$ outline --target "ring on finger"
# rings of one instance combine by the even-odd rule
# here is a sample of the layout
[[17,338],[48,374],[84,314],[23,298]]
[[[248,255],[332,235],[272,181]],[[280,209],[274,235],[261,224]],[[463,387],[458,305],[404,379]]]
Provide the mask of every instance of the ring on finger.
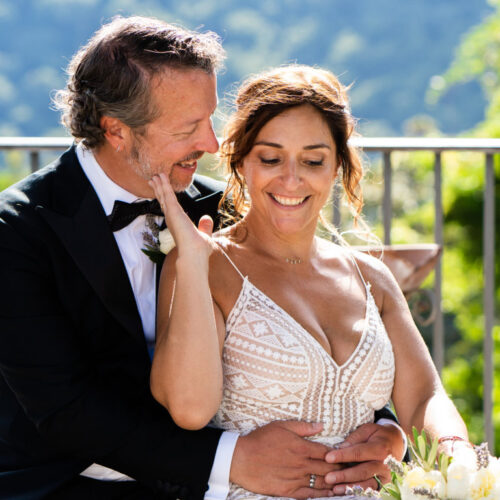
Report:
[[316,474],[310,474],[309,485],[310,488],[314,488],[316,480]]

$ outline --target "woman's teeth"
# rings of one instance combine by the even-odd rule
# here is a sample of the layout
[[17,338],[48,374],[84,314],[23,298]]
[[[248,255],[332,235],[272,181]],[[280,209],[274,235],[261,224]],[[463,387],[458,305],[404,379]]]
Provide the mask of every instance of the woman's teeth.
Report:
[[304,202],[304,200],[308,197],[284,197],[279,195],[273,194],[271,194],[271,197],[280,204],[286,206],[296,206]]

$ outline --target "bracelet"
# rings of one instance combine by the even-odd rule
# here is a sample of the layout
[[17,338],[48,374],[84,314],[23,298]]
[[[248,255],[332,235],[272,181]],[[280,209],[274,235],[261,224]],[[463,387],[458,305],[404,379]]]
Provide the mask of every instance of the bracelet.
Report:
[[464,438],[457,436],[451,435],[453,436],[445,436],[438,439],[438,444],[440,444],[446,441],[462,441],[467,442]]
[[467,445],[473,448],[473,447],[472,443],[461,437],[452,435],[453,436],[445,436],[438,439],[438,444],[440,444],[446,441],[452,441],[453,443],[451,447],[451,451],[453,454],[455,443],[458,441],[463,442]]

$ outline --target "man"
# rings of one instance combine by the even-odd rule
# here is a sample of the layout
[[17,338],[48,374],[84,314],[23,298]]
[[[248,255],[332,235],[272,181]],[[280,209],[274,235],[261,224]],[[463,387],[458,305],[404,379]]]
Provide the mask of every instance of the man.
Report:
[[[390,451],[398,455],[403,442],[396,427],[370,424],[359,429],[348,440],[359,445],[328,453],[326,447],[302,439],[319,431],[318,425],[295,422],[273,423],[243,437],[209,428],[193,433],[175,427],[166,410],[154,401],[149,390],[150,352],[155,342],[156,266],[141,250],[149,240],[148,229],[164,221],[149,200],[154,195],[147,181],[160,171],[168,174],[183,207],[196,224],[204,213],[216,219],[222,184],[193,175],[203,152],[215,153],[219,147],[210,121],[217,104],[215,74],[224,54],[215,35],[193,33],[150,18],[118,18],[101,28],[70,62],[68,88],[56,96],[64,121],[78,143],[51,165],[0,194],[0,497],[13,499],[224,498],[229,479],[257,492],[302,498],[326,495],[331,483],[366,482],[374,474],[387,474],[380,460]],[[330,462],[354,461],[362,464],[345,470]]]

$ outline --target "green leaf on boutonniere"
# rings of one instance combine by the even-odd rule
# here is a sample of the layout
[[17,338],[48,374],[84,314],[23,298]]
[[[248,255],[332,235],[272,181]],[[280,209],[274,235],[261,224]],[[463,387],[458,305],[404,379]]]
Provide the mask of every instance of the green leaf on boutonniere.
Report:
[[161,252],[157,250],[150,247],[151,248],[145,248],[141,249],[144,254],[154,263],[158,265],[162,265],[165,258],[165,255]]

